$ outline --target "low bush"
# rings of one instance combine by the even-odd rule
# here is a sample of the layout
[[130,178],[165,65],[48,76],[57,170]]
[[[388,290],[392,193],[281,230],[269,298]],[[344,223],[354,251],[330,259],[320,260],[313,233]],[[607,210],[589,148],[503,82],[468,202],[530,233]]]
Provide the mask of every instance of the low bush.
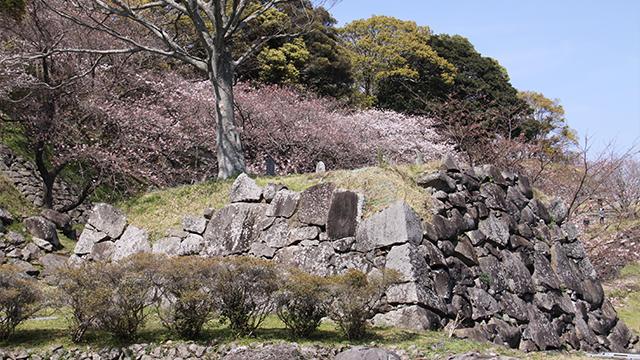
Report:
[[380,302],[387,289],[392,285],[399,283],[401,278],[400,274],[394,270],[385,270],[377,271],[369,275],[355,269],[349,269],[345,274],[331,277],[330,280],[331,294],[333,299],[330,308],[329,315],[338,325],[340,329],[349,340],[355,340],[360,339],[365,335],[366,327],[366,321],[374,316],[374,310],[381,305]]
[[234,258],[221,260],[218,281],[216,285],[216,290],[220,298],[220,311],[221,321],[229,321],[229,328],[239,336],[252,335],[264,320],[274,309],[273,295],[279,289],[278,276],[278,270],[275,263],[260,259],[245,257]]
[[60,309],[68,307],[70,312],[62,311],[63,315],[66,319],[72,341],[77,343],[81,340],[87,330],[97,328],[99,324],[99,317],[105,312],[108,305],[110,290],[104,281],[102,272],[103,262],[84,262],[77,264],[68,264],[58,267],[55,275],[56,295],[56,303]]
[[318,327],[322,318],[326,316],[330,300],[328,281],[323,277],[312,275],[298,269],[292,269],[284,273],[284,281],[280,291],[277,292],[275,297],[277,317],[284,323],[290,334],[293,338],[307,337]]
[[218,306],[218,297],[215,293],[216,283],[218,279],[219,265],[218,260],[205,258],[189,256],[172,258],[164,262],[160,270],[157,286],[161,293],[161,301],[158,302],[157,311],[163,325],[173,333],[183,338],[192,339],[198,336],[203,327],[213,316]]
[[159,267],[162,262],[159,257],[148,254],[136,254],[128,257],[117,262],[113,262],[104,267],[104,281],[110,290],[107,309],[100,317],[101,329],[108,330],[116,338],[129,341],[134,339],[138,328],[143,325],[147,317],[145,308],[154,304],[157,300],[157,290],[154,285],[159,271]]
[[14,265],[4,264],[0,266],[0,340],[8,340],[13,334],[17,326],[23,321],[27,319],[40,309],[40,301],[42,298],[42,292],[38,283],[24,273],[20,268]]

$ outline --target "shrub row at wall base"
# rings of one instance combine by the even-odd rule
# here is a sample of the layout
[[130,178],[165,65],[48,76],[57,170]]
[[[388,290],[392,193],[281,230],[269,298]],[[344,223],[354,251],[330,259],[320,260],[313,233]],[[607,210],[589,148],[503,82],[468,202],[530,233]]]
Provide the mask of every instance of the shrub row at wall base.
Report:
[[390,311],[375,317],[376,323],[419,330],[453,327],[457,336],[490,341],[525,350],[557,349],[562,347],[592,351],[608,350],[623,351],[630,346],[631,334],[607,300],[573,223],[566,221],[567,208],[559,198],[546,205],[534,197],[526,178],[509,172],[502,172],[492,166],[461,168],[450,158],[446,158],[442,172],[420,175],[416,182],[425,189],[425,206],[433,211],[432,219],[424,220],[405,203],[400,201],[366,218],[362,217],[363,195],[337,188],[333,183],[319,184],[298,193],[273,183],[262,188],[244,174],[238,177],[231,189],[230,204],[217,211],[207,211],[205,218],[187,215],[183,219],[183,231],[168,231],[167,236],[150,246],[143,236],[135,240],[112,237],[106,224],[126,223],[126,219],[102,221],[105,205],[96,206],[80,239],[73,259],[117,258],[134,250],[177,255],[225,256],[246,255],[269,259],[319,275],[340,274],[353,267],[367,273],[377,269],[396,269],[403,275],[403,282],[386,291],[386,299],[392,306]]

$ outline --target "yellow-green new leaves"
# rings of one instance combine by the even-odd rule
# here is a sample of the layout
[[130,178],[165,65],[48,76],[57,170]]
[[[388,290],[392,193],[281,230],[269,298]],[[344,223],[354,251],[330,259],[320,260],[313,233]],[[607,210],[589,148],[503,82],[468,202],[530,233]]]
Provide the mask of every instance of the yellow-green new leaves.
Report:
[[292,42],[286,43],[282,46],[274,49],[266,48],[259,54],[257,58],[261,65],[260,76],[260,81],[268,83],[289,83],[293,84],[298,83],[300,72],[297,68],[302,68],[305,63],[309,60],[310,54],[304,42],[300,38],[296,38]]
[[418,77],[418,72],[410,66],[408,60],[408,56],[421,58],[439,68],[443,70],[443,78],[448,82],[453,81],[456,70],[454,66],[441,57],[426,43],[432,32],[428,27],[418,26],[415,22],[398,20],[392,17],[382,16],[374,16],[365,20],[357,20],[345,25],[341,30],[341,40],[350,55],[358,87],[365,97],[375,102],[374,94],[377,84],[381,78],[392,76],[402,76],[412,80]]

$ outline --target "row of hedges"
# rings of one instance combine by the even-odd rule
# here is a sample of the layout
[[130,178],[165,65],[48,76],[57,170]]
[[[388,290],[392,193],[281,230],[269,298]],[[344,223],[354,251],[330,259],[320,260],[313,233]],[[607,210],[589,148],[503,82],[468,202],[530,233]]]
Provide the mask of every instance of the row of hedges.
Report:
[[9,339],[17,325],[43,307],[52,306],[62,309],[68,323],[71,339],[78,343],[89,329],[106,330],[119,339],[129,341],[134,339],[138,328],[144,324],[152,307],[169,331],[185,339],[195,339],[208,321],[217,318],[239,336],[252,335],[268,315],[275,313],[285,325],[291,336],[296,338],[309,336],[318,326],[321,319],[327,316],[334,320],[347,338],[356,339],[364,335],[367,319],[372,317],[388,287],[399,282],[399,274],[394,271],[381,271],[368,275],[353,269],[342,275],[325,278],[308,274],[297,269],[286,268],[269,261],[247,257],[225,258],[180,257],[170,258],[142,253],[116,262],[88,262],[60,267],[56,274],[52,294],[44,295],[41,285],[25,276],[19,269],[11,265],[2,265],[0,272],[0,339]]

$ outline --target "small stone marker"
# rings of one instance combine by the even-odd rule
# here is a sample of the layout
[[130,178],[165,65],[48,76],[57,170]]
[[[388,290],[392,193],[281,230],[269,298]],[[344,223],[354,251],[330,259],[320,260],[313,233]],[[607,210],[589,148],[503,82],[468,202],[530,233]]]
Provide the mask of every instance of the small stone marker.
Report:
[[326,171],[326,167],[324,162],[323,161],[319,161],[316,166],[316,171],[314,172],[319,173],[324,172]]
[[416,156],[415,165],[420,165],[424,164],[424,158],[422,152],[418,149],[414,149],[415,155]]
[[275,160],[270,157],[266,159],[266,175],[275,175]]

